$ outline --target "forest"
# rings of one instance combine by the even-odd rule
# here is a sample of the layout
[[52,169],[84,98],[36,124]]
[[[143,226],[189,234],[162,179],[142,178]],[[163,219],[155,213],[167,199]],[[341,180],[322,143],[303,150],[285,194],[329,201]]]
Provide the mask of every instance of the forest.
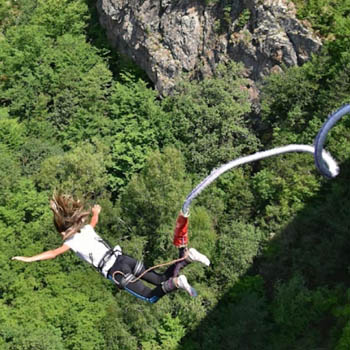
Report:
[[189,232],[190,245],[210,257],[211,266],[206,269],[196,263],[187,267],[185,274],[199,293],[194,299],[182,291],[166,296],[152,306],[122,291],[70,251],[52,260],[27,264],[10,259],[16,255],[32,255],[60,246],[63,242],[53,225],[49,202],[54,191],[62,191],[83,199],[89,207],[96,202],[102,206],[97,232],[113,244],[120,244],[125,252],[145,261],[150,266],[174,259],[178,253],[172,242],[175,220],[187,195],[213,168],[238,157],[292,143],[311,144],[329,114],[350,100],[350,0],[295,0],[299,18],[308,21],[323,41],[322,51],[300,67],[284,68],[283,73],[270,75],[261,84],[261,111],[254,119],[247,91],[241,87],[248,84],[242,65],[233,62],[218,67],[215,76],[199,81],[182,79],[171,96],[160,98],[143,71],[109,47],[104,31],[100,28],[93,0],[0,0],[0,350],[198,350],[202,349],[277,350],[350,350],[350,188],[350,119],[346,116],[329,132],[326,147],[340,164],[340,174],[334,181],[321,177],[310,154],[287,154],[240,167],[221,176],[194,201],[191,208]]

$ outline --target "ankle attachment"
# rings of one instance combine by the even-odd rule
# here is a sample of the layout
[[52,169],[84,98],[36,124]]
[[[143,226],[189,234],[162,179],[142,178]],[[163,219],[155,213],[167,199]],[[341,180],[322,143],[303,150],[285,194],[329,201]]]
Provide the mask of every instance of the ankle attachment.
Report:
[[175,227],[174,232],[173,244],[177,247],[185,247],[188,243],[188,217],[186,217],[180,212],[177,218]]

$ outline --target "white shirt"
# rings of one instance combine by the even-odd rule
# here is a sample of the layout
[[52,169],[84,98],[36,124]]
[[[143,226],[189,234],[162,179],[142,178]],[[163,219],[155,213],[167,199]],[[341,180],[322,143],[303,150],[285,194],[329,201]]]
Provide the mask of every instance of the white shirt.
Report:
[[[94,228],[90,225],[85,225],[80,231],[76,233],[71,237],[67,239],[64,243],[72,249],[80,258],[96,267],[97,268],[99,263],[104,256],[110,248],[94,230]],[[115,250],[119,249],[111,257],[107,262],[102,270],[102,274],[106,277],[109,270],[113,265],[115,263],[117,256],[121,254],[121,250],[120,246],[117,246],[113,249]]]

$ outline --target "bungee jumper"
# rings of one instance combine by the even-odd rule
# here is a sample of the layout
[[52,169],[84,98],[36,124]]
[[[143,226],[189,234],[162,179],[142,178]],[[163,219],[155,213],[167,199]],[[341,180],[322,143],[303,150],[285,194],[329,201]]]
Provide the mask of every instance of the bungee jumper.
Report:
[[[101,205],[94,205],[91,210],[85,210],[83,203],[69,195],[55,194],[50,202],[50,207],[53,212],[54,225],[64,240],[63,245],[55,249],[46,251],[30,257],[20,256],[14,256],[12,260],[31,262],[55,258],[71,249],[81,258],[95,267],[102,275],[115,283],[118,287],[143,300],[153,303],[157,302],[162,296],[179,289],[183,289],[194,298],[197,294],[195,289],[189,284],[185,275],[179,275],[181,269],[193,262],[199,262],[207,266],[211,265],[209,259],[194,248],[188,248],[188,217],[180,213],[177,219],[176,224],[173,243],[179,249],[179,258],[169,263],[163,264],[147,269],[142,262],[124,254],[120,246],[110,247],[95,231],[101,209]],[[157,273],[154,268],[169,265],[164,273]],[[153,289],[144,284],[143,280],[156,286]],[[86,223],[87,218],[92,214],[90,222]]]
[[[71,249],[81,258],[91,264],[105,277],[111,280],[120,288],[143,300],[154,303],[166,294],[181,288],[193,297],[197,295],[195,289],[189,284],[185,275],[179,275],[181,269],[193,262],[199,262],[209,267],[210,263],[208,258],[193,248],[188,249],[188,219],[190,206],[193,200],[208,186],[223,173],[238,166],[273,156],[290,152],[306,152],[314,155],[316,165],[323,175],[332,178],[338,175],[339,167],[330,154],[322,148],[329,131],[342,116],[350,112],[350,105],[345,105],[329,117],[319,132],[315,140],[315,146],[294,144],[279,147],[235,159],[214,170],[190,192],[183,204],[182,209],[176,221],[173,243],[179,250],[179,258],[169,263],[161,264],[147,269],[143,263],[123,253],[119,245],[112,248],[94,231],[95,227],[98,222],[101,206],[95,204],[91,210],[85,210],[83,204],[69,195],[54,195],[49,204],[54,216],[54,224],[57,230],[62,236],[64,244],[56,249],[47,251],[30,257],[16,256],[11,259],[28,262],[51,259]],[[157,273],[154,268],[169,265],[164,273]],[[152,289],[145,285],[142,280],[156,286]],[[86,219],[93,213],[89,224],[86,224]]]

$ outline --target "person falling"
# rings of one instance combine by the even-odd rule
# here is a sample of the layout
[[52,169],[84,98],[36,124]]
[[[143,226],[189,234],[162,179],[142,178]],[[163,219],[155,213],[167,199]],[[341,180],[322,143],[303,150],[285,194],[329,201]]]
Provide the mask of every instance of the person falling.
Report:
[[[126,291],[138,298],[152,303],[156,302],[165,295],[181,288],[194,298],[197,294],[194,288],[189,284],[185,275],[179,275],[180,270],[192,262],[199,262],[207,266],[211,265],[209,259],[194,248],[187,249],[188,238],[187,234],[188,216],[180,213],[177,219],[173,243],[179,250],[179,257],[168,267],[164,273],[159,273],[151,269],[146,268],[144,264],[136,259],[123,253],[119,244],[112,249],[95,231],[101,210],[101,206],[97,204],[92,207],[91,211],[84,209],[84,204],[79,200],[74,199],[71,195],[61,194],[54,194],[50,202],[50,207],[53,212],[54,225],[63,238],[64,242],[60,247],[30,257],[20,256],[13,256],[12,260],[31,262],[55,258],[71,249],[81,258],[95,267],[102,275],[115,283],[117,287]],[[154,288],[148,287],[143,281],[153,284]],[[90,224],[85,222],[92,213]]]

